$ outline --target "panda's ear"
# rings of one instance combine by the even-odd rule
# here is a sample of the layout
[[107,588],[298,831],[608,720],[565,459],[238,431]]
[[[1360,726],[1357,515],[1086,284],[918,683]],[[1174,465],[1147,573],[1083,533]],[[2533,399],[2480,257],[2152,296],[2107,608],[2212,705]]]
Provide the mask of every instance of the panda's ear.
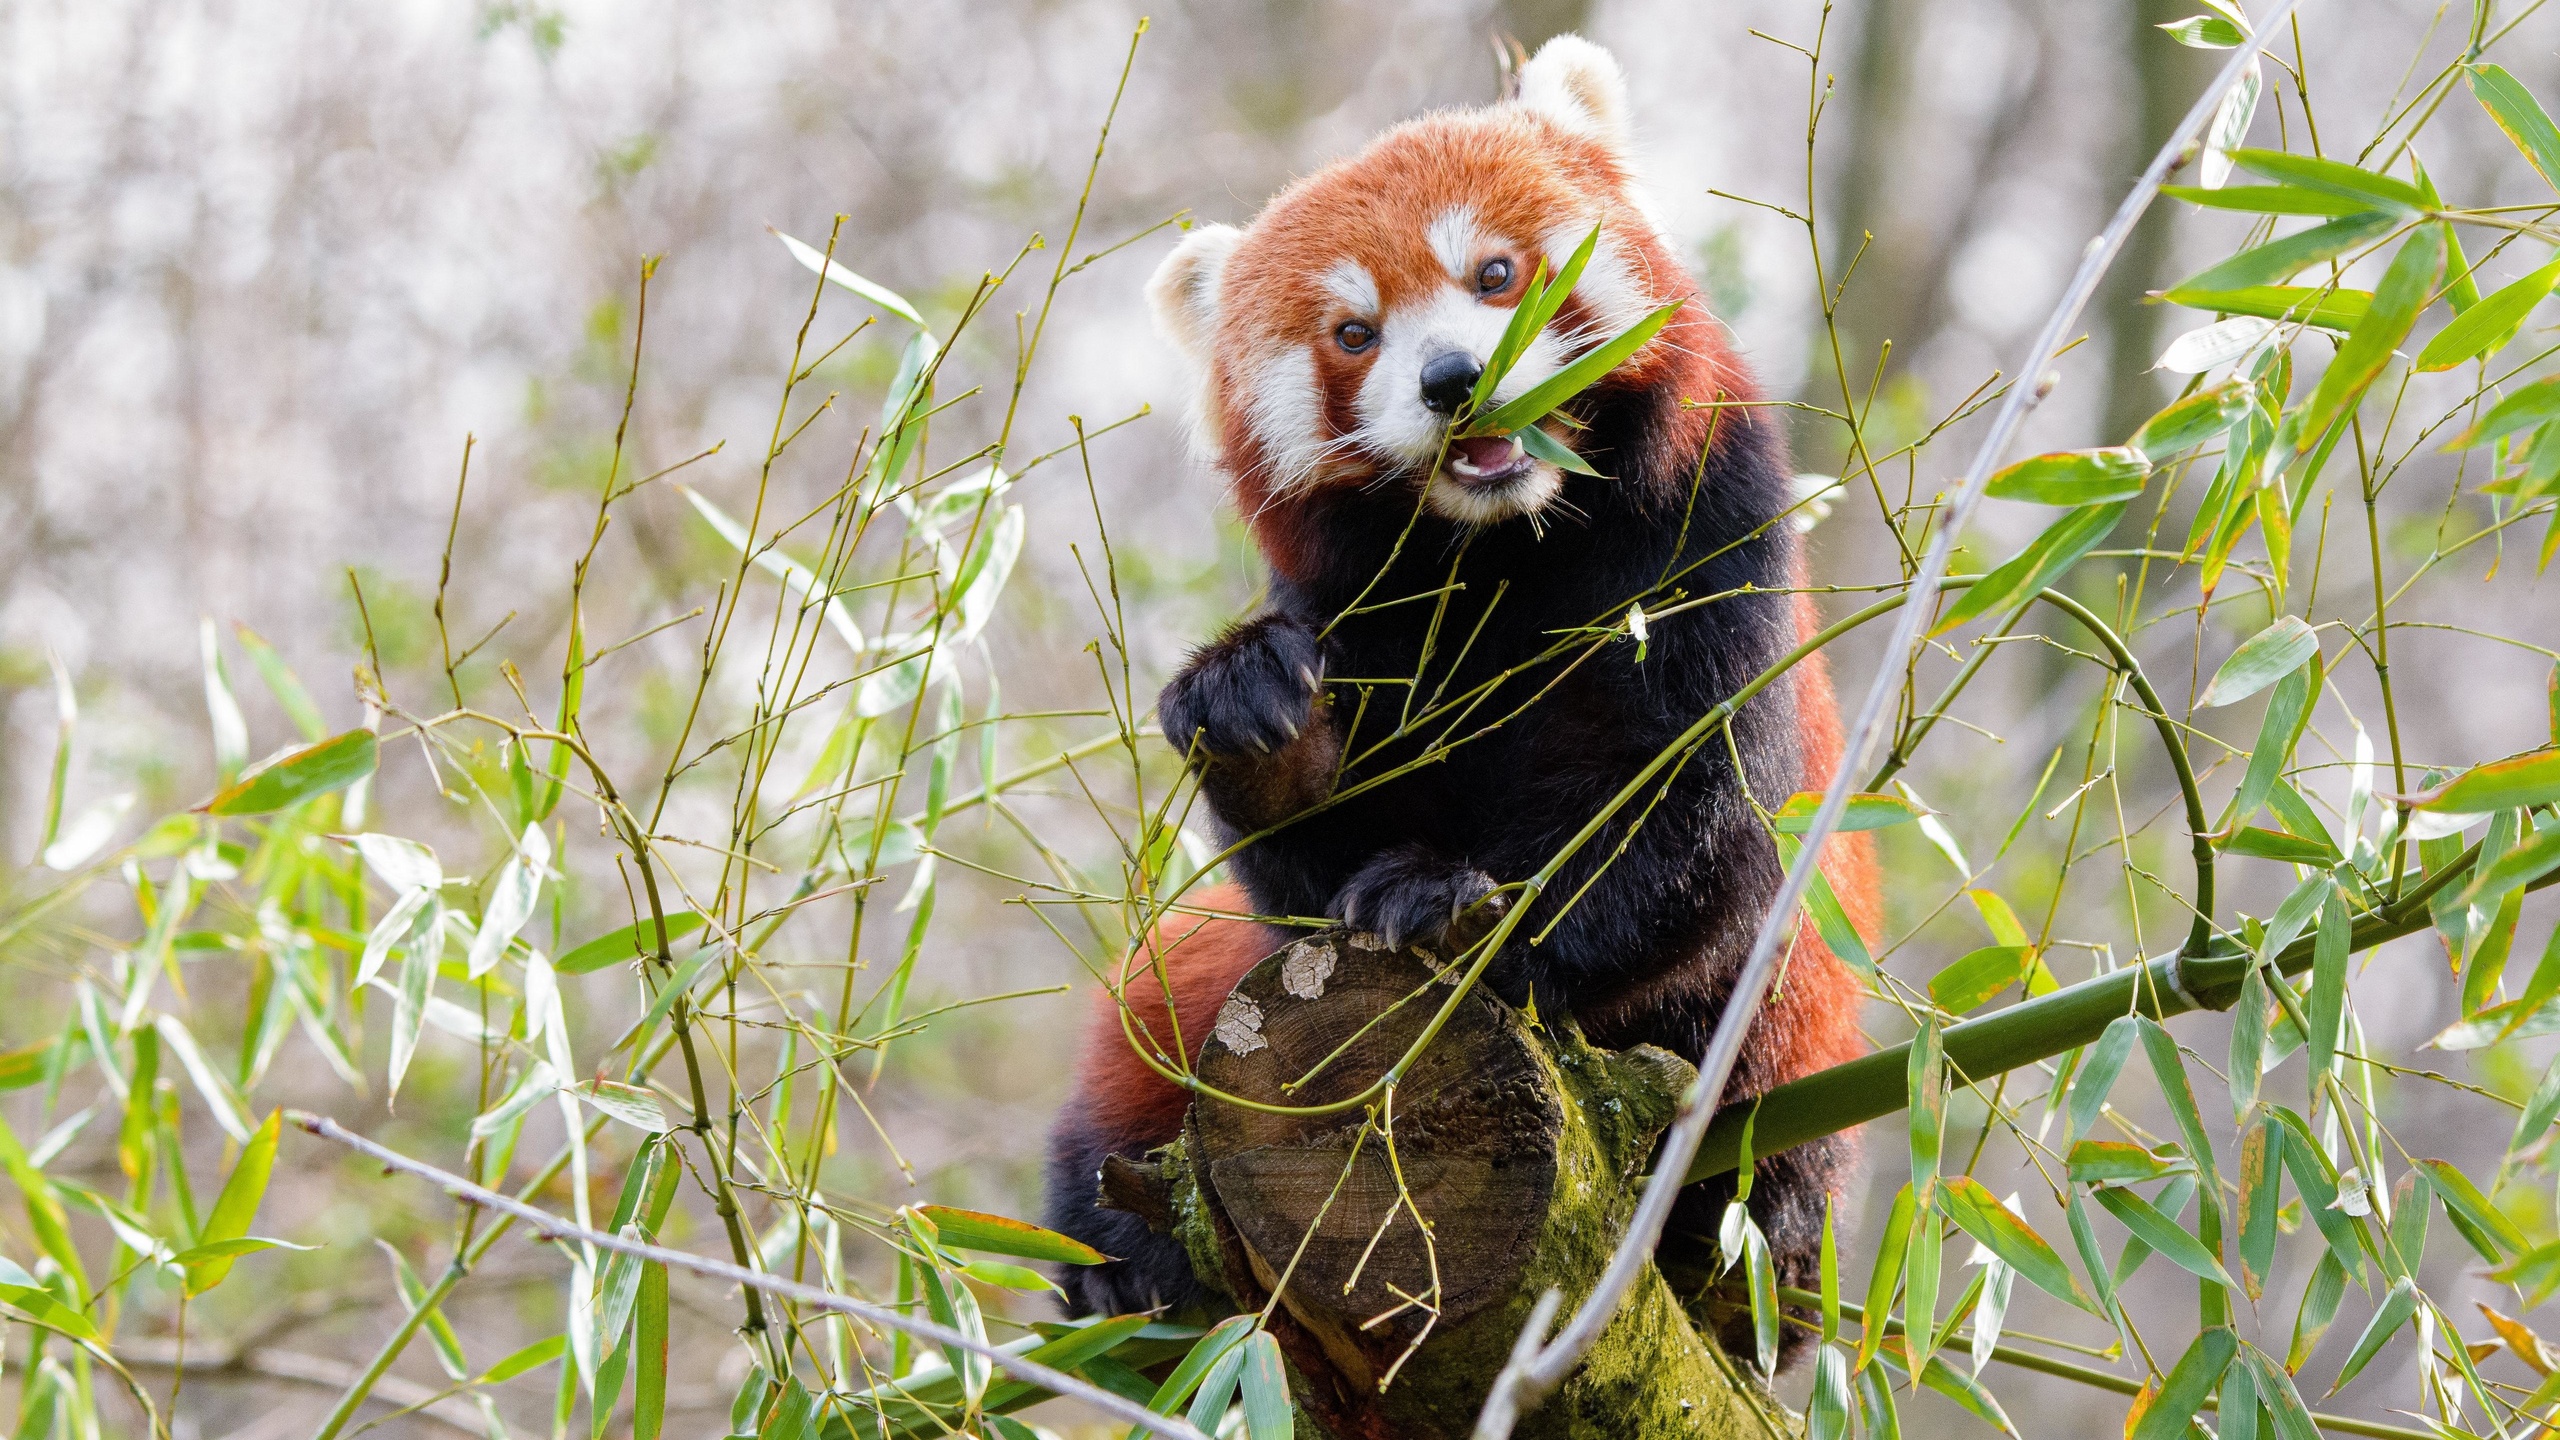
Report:
[[1220,283],[1226,262],[1243,236],[1233,225],[1211,224],[1193,228],[1162,262],[1147,285],[1147,295],[1158,331],[1204,370],[1210,362],[1217,324]]
[[1611,52],[1574,34],[1562,34],[1547,41],[1520,71],[1519,103],[1568,128],[1595,136],[1619,154],[1625,151],[1629,137],[1625,76]]

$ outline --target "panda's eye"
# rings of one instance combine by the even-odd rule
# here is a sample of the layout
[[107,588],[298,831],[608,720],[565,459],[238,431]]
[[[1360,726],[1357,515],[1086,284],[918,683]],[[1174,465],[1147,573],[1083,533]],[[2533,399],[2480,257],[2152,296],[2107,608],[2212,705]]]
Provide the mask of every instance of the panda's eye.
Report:
[[1359,353],[1371,347],[1376,342],[1377,330],[1369,324],[1355,320],[1342,323],[1334,332],[1337,342],[1346,352]]
[[1509,285],[1514,273],[1512,262],[1506,258],[1498,257],[1484,261],[1477,274],[1477,283],[1480,294],[1490,295],[1502,291]]

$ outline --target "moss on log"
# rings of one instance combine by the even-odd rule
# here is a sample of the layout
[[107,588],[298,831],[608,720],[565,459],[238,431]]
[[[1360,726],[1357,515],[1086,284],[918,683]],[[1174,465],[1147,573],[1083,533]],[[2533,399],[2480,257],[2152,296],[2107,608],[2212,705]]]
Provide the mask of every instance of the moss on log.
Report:
[[[1193,1106],[1183,1139],[1140,1166],[1116,1164],[1105,1173],[1104,1200],[1178,1234],[1201,1277],[1242,1310],[1270,1307],[1308,1429],[1335,1440],[1465,1436],[1539,1295],[1554,1287],[1571,1307],[1594,1285],[1634,1209],[1645,1164],[1692,1073],[1685,1061],[1650,1046],[1614,1053],[1589,1046],[1567,1020],[1536,1025],[1479,989],[1391,1091],[1372,1106],[1324,1116],[1282,1115],[1205,1097]],[[1360,1093],[1390,1068],[1446,1000],[1455,977],[1420,950],[1389,950],[1368,937],[1329,930],[1265,959],[1234,990],[1201,1054],[1199,1075],[1218,1090],[1274,1106],[1316,1106]],[[1583,1366],[1515,1431],[1524,1440],[1669,1440],[1790,1434],[1786,1414],[1697,1329],[1668,1284],[1650,1266]]]

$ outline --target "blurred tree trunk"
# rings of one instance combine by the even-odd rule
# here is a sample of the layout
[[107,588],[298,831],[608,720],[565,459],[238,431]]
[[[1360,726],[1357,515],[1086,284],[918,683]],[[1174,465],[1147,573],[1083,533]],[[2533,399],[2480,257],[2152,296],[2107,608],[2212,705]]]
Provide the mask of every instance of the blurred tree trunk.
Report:
[[[2107,329],[2106,403],[2101,441],[2117,444],[2129,436],[2165,399],[2160,378],[2149,373],[2160,344],[2161,309],[2144,303],[2145,293],[2168,285],[2176,214],[2173,204],[2157,201],[2135,228],[2105,281],[2099,300],[2099,315]],[[2171,131],[2214,69],[2216,55],[2182,46],[2155,27],[2184,17],[2195,9],[2184,0],[2121,0],[2119,33],[2128,88],[2117,165],[2120,182],[2128,187]]]

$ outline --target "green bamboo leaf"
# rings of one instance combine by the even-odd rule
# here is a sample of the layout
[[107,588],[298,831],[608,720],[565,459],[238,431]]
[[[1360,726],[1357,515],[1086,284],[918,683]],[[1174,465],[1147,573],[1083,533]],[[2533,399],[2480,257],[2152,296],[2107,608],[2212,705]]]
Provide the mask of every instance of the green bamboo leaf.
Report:
[[2502,67],[2493,64],[2467,66],[2470,87],[2476,99],[2548,184],[2560,190],[2560,130],[2528,90]]
[[2307,454],[2358,401],[2408,335],[2430,299],[2443,268],[2443,236],[2435,227],[2421,227],[2404,240],[2375,289],[2369,308],[2331,360],[2309,405],[2295,449]]
[[199,812],[222,816],[238,817],[270,814],[351,785],[373,773],[379,758],[375,735],[359,728],[289,753],[243,774],[239,779],[196,808]]
[[916,1207],[916,1212],[932,1222],[943,1246],[1052,1262],[1082,1265],[1102,1264],[1108,1257],[1082,1242],[1022,1221],[984,1212],[934,1205]]
[[[1950,1399],[1995,1428],[2014,1437],[2018,1432],[1990,1391],[1970,1376],[1948,1365],[1938,1356],[1925,1356],[1919,1367],[1918,1382]],[[1887,1363],[1908,1376],[1913,1370],[1913,1356],[1906,1343],[1907,1337],[1895,1337],[1880,1352]]]
[[[246,1237],[269,1184],[274,1165],[280,1131],[281,1111],[272,1111],[244,1146],[196,1239],[199,1247]],[[215,1287],[228,1275],[234,1256],[214,1254],[186,1265],[185,1294],[198,1296]]]
[[2541,425],[2560,415],[2560,376],[2548,376],[2516,389],[2497,402],[2487,413],[2442,448],[2449,453],[2492,442]]
[[2168,1373],[2126,1440],[2176,1440],[2184,1435],[2232,1361],[2239,1344],[2231,1330],[2218,1326],[2203,1330]]
[[2271,1271],[2281,1193],[2283,1133],[2279,1122],[2271,1115],[2260,1117],[2243,1132],[2240,1155],[2240,1232],[2238,1250],[2244,1291],[2253,1301],[2259,1298]]
[[[2555,1055],[2524,1106],[2507,1147],[2507,1154],[2511,1156],[2538,1142],[2560,1118],[2560,1055]],[[2551,954],[2560,954],[2560,929],[2555,929]]]
[[2100,449],[2058,452],[2035,456],[2004,468],[1990,478],[1985,493],[1992,498],[2060,506],[2092,505],[2129,499],[2142,493],[2152,466],[2145,452],[2130,445]]
[[2560,826],[2546,824],[2535,830],[2530,838],[2499,855],[2493,863],[2482,870],[2462,894],[2462,903],[2476,907],[2493,905],[2560,866]]
[[[644,934],[655,936],[662,932],[654,920],[643,920],[583,943],[557,958],[552,968],[559,974],[581,974],[653,957],[660,945],[641,939]],[[700,929],[706,921],[701,914],[688,910],[667,915],[663,927],[663,942],[669,944]]]
[[1819,1256],[1820,1309],[1821,1321],[1820,1342],[1827,1347],[1838,1338],[1840,1327],[1841,1280],[1835,1223],[1835,1203],[1826,1196],[1824,1208],[1824,1220]]
[[2439,813],[2474,814],[2560,803],[2560,747],[2533,752],[2476,766],[2415,801],[2416,809]]
[[1247,1343],[1247,1358],[1242,1373],[1242,1398],[1248,1440],[1290,1440],[1296,1430],[1286,1371],[1278,1341],[1267,1331],[1257,1330]]
[[781,1397],[756,1433],[759,1440],[814,1440],[816,1430],[817,1400],[795,1378],[784,1377],[781,1387]]
[[477,1383],[485,1385],[499,1384],[558,1360],[566,1350],[567,1341],[564,1335],[554,1334],[535,1341],[503,1358],[478,1377]]
[[897,293],[866,279],[827,257],[825,253],[769,226],[768,231],[782,241],[796,260],[810,270],[921,328],[926,325],[913,305]]
[[1925,1214],[1933,1199],[1933,1188],[1939,1175],[1947,1098],[1942,1032],[1935,1016],[1924,1014],[1919,1032],[1910,1044],[1906,1071],[1908,1117],[1907,1132],[1911,1174],[1915,1197]]
[[1943,1333],[1938,1320],[1937,1303],[1942,1276],[1943,1236],[1933,1197],[1917,1210],[1904,1264],[1904,1305],[1905,1337],[1916,1356],[1926,1361]]
[[1519,396],[1473,422],[1468,433],[1508,435],[1527,427],[1607,376],[1651,339],[1675,316],[1685,302],[1675,301],[1660,307]]
[[2365,317],[2373,298],[2369,292],[2333,287],[2262,286],[2220,291],[2172,289],[2160,297],[2170,303],[2219,314],[2257,317],[2340,332],[2350,331]]
[[2424,196],[2414,185],[2336,160],[2277,151],[2244,148],[2231,151],[2231,158],[2241,168],[2287,185],[2360,200],[2375,207],[2410,215],[2425,208]]
[[2177,1122],[2188,1154],[2197,1166],[2204,1189],[2206,1203],[2219,1205],[2219,1183],[2211,1144],[2175,1039],[2154,1019],[2138,1015],[2137,1026],[2161,1092]]
[[2045,588],[2101,542],[2125,512],[2125,502],[2074,509],[2027,546],[2025,550],[1967,588],[1941,616],[1929,633],[1933,636],[1945,634],[1977,617],[2027,600]]
[[1891,1386],[1882,1366],[1870,1366],[1861,1370],[1853,1368],[1852,1377],[1856,1388],[1862,1431],[1867,1440],[1902,1440],[1898,1416]]
[[2086,1134],[2103,1109],[2108,1094],[2140,1034],[2138,1022],[2130,1015],[2112,1020],[2079,1067],[2070,1092],[2065,1141]]
[[273,646],[247,625],[235,622],[235,635],[270,692],[307,741],[319,741],[329,734],[325,719],[310,694]]
[[2278,861],[2291,864],[2325,867],[2339,863],[2340,857],[2335,848],[2324,840],[2309,839],[2261,827],[2245,827],[2224,838],[2217,846],[2223,853]]
[[2320,647],[2317,633],[2301,618],[2288,613],[2244,641],[2219,668],[2197,703],[2200,708],[2216,708],[2247,698],[2300,668]]
[[2316,1096],[2319,1080],[2330,1072],[2344,1015],[2347,960],[2351,949],[2351,920],[2343,897],[2333,885],[2323,901],[2315,943],[2315,957],[2308,1018],[2312,1029],[2307,1038],[2311,1082]]
[[2524,320],[2560,280],[2560,261],[2555,261],[2497,290],[2463,313],[2431,339],[2417,357],[2414,368],[2422,372],[2443,371],[2501,350]]
[[1205,1432],[1217,1432],[1233,1400],[1250,1348],[1249,1343],[1240,1343],[1225,1351],[1209,1368],[1184,1415],[1191,1425]]
[[1851,1379],[1846,1357],[1835,1347],[1826,1343],[1816,1352],[1813,1383],[1804,1411],[1806,1440],[1848,1440],[1849,1431]]
[[1604,225],[1596,222],[1559,270],[1550,276],[1541,256],[1504,331],[1470,395],[1466,414],[1470,416],[1483,409],[1500,383],[1570,295],[1594,253]]
[[2194,1174],[2194,1164],[2177,1147],[2165,1145],[2155,1150],[2123,1141],[2081,1140],[2073,1145],[2067,1155],[2067,1177],[2074,1182],[2093,1185],[2126,1185],[2163,1179],[2175,1174]]
[[2224,16],[2200,14],[2179,21],[2158,23],[2154,28],[2161,29],[2181,44],[2192,48],[2211,49],[2229,49],[2245,43],[2246,37],[2237,24]]
[[2358,197],[2286,185],[2205,187],[2164,184],[2161,194],[2207,207],[2253,213],[2336,217],[2370,212],[2372,206]]
[[[2508,1258],[2520,1257],[2534,1248],[2515,1222],[2482,1193],[2460,1169],[2441,1159],[2420,1159],[2415,1162],[2432,1180],[2451,1219],[2466,1223],[2487,1237]],[[2493,1253],[2483,1256],[2496,1264],[2500,1257]]]
[[2394,213],[2368,210],[2340,216],[2316,227],[2245,250],[2187,279],[2175,288],[2196,291],[2231,291],[2281,283],[2312,264],[2336,257],[2389,233],[2402,219]]
[[[5,1304],[29,1322],[81,1341],[103,1343],[103,1337],[86,1316],[64,1304],[49,1291],[35,1283],[13,1283],[0,1279],[0,1304]],[[33,1278],[14,1265],[9,1265],[8,1272],[32,1282]]]
[[2419,1298],[2414,1281],[2404,1277],[2394,1283],[2371,1318],[2327,1393],[2333,1395],[2353,1379],[2414,1316]]
[[1906,1185],[1898,1189],[1879,1239],[1879,1248],[1871,1270],[1863,1310],[1862,1331],[1853,1369],[1865,1372],[1886,1334],[1886,1321],[1907,1260],[1908,1246],[1916,1215],[1913,1187]]
[[1571,472],[1596,477],[1602,474],[1535,423],[1513,433],[1512,438],[1532,457]]
[[2036,951],[2031,945],[1999,945],[1974,950],[1947,965],[1929,979],[1928,988],[1932,1003],[1949,1013],[1964,1014],[2025,979],[2036,961]]
[[2240,787],[2235,796],[2230,814],[2232,824],[2243,824],[2253,818],[2273,790],[2292,756],[2312,710],[2312,698],[2319,692],[2323,667],[2316,648],[2304,667],[2295,668],[2279,679],[2266,711]]
[[2260,968],[2252,963],[2244,975],[2241,993],[2233,1008],[2233,1025],[2228,1054],[2229,1089],[2236,1123],[2243,1123],[2257,1102],[2264,1069],[2271,998]]
[[2299,1371],[2334,1321],[2346,1288],[2346,1274],[2334,1252],[2322,1252],[2306,1285],[2302,1302],[2298,1307],[2285,1364],[2287,1371]]
[[[1243,1345],[1254,1329],[1254,1317],[1248,1314],[1229,1317],[1200,1337],[1159,1387],[1148,1407],[1159,1414],[1171,1414],[1191,1396],[1216,1364]],[[1126,1317],[1143,1320],[1147,1317]]]
[[1745,1211],[1746,1236],[1744,1253],[1745,1277],[1749,1291],[1755,1341],[1755,1358],[1762,1376],[1774,1376],[1777,1367],[1781,1320],[1776,1293],[1776,1281],[1773,1260],[1766,1237]]
[[2210,1250],[2196,1237],[2131,1190],[2118,1187],[2101,1187],[2091,1192],[2094,1198],[2152,1250],[2197,1277],[2234,1289],[2238,1288]]
[[[457,1333],[441,1307],[427,1311],[422,1321],[442,1366],[450,1378],[461,1380],[471,1375],[467,1357]],[[428,1292],[403,1253],[386,1239],[376,1237],[376,1242],[393,1266],[395,1286],[405,1309],[414,1314],[427,1302]]]
[[2338,1177],[2300,1116],[2282,1106],[2269,1107],[2285,1128],[2284,1163],[2309,1214],[2327,1242],[2330,1254],[2342,1268],[2344,1276],[2363,1284],[2363,1252],[2356,1219],[2338,1208]]
[[[946,1278],[934,1249],[936,1238],[931,1222],[909,1211],[906,1218],[911,1233],[923,1251],[916,1268],[925,1292],[929,1313],[939,1323],[973,1339],[984,1341],[984,1323],[974,1296],[965,1286]],[[954,1345],[944,1345],[944,1354],[953,1373],[961,1378],[967,1402],[974,1406],[991,1380],[991,1363],[983,1353]]]
[[2526,1293],[2528,1307],[2539,1307],[2560,1285],[2560,1240],[2531,1250],[2512,1262],[2484,1272],[2497,1283],[2514,1286]]
[[2216,1400],[2218,1414],[2216,1440],[2261,1440],[2262,1411],[2258,1399],[2254,1368],[2246,1361],[2247,1347],[2244,1343],[2241,1353],[2224,1373]]
[[2396,1259],[2394,1269],[2397,1274],[2414,1275],[2423,1258],[2431,1214],[2436,1202],[2435,1186],[2424,1170],[2412,1169],[2402,1175],[2394,1190],[2393,1210],[2388,1229],[2391,1253]]
[[[1912,821],[1929,812],[1904,797],[1885,793],[1853,792],[1837,828],[1841,832],[1877,830]],[[1782,833],[1799,834],[1809,828],[1823,798],[1822,791],[1801,791],[1792,795],[1772,813],[1771,825]]]
[[2219,437],[2245,420],[2256,406],[2257,392],[2254,383],[2244,378],[2236,378],[2185,396],[2148,419],[2127,444],[2144,455],[2155,465],[2176,454]]
[[2079,1284],[2061,1257],[2040,1234],[1969,1176],[1955,1176],[1944,1181],[1944,1204],[1948,1218],[2005,1262],[2022,1277],[2054,1297],[2103,1317],[2104,1312]]

